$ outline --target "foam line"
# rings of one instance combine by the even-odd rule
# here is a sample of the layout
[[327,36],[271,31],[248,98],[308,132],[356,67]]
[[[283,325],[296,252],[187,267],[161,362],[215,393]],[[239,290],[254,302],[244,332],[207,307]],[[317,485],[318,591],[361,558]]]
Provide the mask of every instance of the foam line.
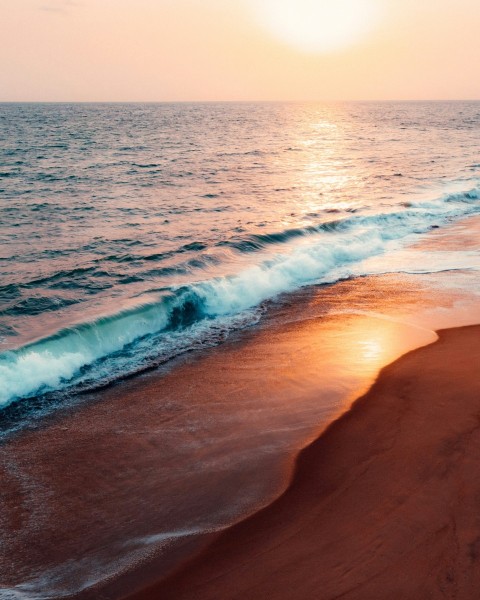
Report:
[[[91,377],[95,377],[95,366],[109,360],[108,369],[115,371],[115,361],[121,361],[123,373],[136,369],[143,356],[161,352],[163,339],[180,340],[182,336],[172,337],[173,332],[188,332],[190,341],[209,335],[213,326],[253,310],[264,301],[314,282],[333,282],[339,268],[388,251],[408,242],[415,235],[425,233],[434,226],[441,226],[453,220],[480,212],[480,191],[476,188],[463,192],[459,192],[428,201],[413,203],[401,211],[367,215],[354,215],[342,220],[301,231],[257,237],[255,245],[277,243],[280,251],[266,259],[261,253],[255,255],[257,262],[235,274],[168,289],[161,293],[156,301],[60,331],[54,335],[0,355],[0,408],[20,398],[26,398],[74,384],[85,375],[85,370],[92,369]],[[291,241],[304,238],[304,243],[292,245]],[[245,321],[231,321],[228,326],[237,326]],[[134,348],[126,357],[126,350]]]

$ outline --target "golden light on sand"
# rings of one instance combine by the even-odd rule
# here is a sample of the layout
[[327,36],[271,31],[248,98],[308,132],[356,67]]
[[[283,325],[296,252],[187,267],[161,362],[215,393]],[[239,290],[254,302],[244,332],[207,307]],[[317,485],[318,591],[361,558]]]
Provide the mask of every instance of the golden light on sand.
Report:
[[282,41],[302,51],[313,53],[328,53],[341,50],[357,43],[364,39],[375,26],[379,20],[380,14],[380,3],[376,0],[251,0],[254,9],[262,25],[276,37]]
[[435,341],[437,337],[434,331],[417,327],[401,321],[396,321],[384,318],[380,314],[374,315],[352,316],[344,335],[339,339],[338,352],[342,354],[349,367],[349,371],[359,376],[372,377],[380,369],[411,349]]
[[352,321],[348,330],[349,338],[348,350],[343,350],[348,356],[350,368],[359,374],[370,377],[381,367],[395,359],[403,353],[405,347],[409,347],[409,338],[415,336],[416,331],[409,326],[386,319],[378,318],[360,317]]
[[375,339],[365,339],[360,341],[361,352],[364,358],[368,361],[375,361],[382,357],[382,355],[385,351],[383,346],[381,340]]

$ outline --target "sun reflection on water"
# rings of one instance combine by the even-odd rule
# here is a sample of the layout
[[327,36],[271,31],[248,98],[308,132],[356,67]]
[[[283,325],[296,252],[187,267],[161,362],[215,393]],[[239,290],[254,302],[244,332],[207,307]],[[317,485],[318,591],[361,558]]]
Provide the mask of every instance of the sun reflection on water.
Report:
[[363,357],[368,361],[378,361],[385,352],[385,351],[380,340],[376,339],[366,339],[360,341],[360,345]]
[[377,315],[343,314],[344,327],[338,327],[338,320],[331,334],[324,337],[328,338],[329,358],[324,355],[321,360],[325,363],[332,363],[329,369],[330,377],[336,369],[338,379],[347,378],[371,379],[383,367],[396,359],[410,349],[432,342],[436,339],[436,334],[432,331]]
[[[315,112],[306,111],[297,130],[298,136],[292,145],[301,151],[290,154],[282,166],[285,174],[289,180],[288,187],[302,192],[295,201],[297,214],[304,214],[306,222],[317,222],[322,213],[328,218],[328,213],[334,211],[340,213],[358,207],[362,189],[365,185],[364,174],[361,175],[351,167],[350,159],[346,158],[351,155],[349,146],[353,133],[344,107],[337,105],[320,106]],[[282,162],[287,158],[283,155]]]

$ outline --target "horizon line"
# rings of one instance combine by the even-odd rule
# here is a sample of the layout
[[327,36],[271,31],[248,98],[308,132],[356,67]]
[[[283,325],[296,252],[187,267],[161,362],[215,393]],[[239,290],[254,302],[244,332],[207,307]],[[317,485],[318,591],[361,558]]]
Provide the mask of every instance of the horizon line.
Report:
[[138,100],[0,100],[0,104],[243,104],[253,103],[274,104],[331,103],[403,103],[439,102],[451,103],[462,102],[480,102],[480,97],[478,98],[443,98],[417,99],[413,98],[405,99],[328,99],[284,100],[232,99],[228,100],[224,99],[216,100]]

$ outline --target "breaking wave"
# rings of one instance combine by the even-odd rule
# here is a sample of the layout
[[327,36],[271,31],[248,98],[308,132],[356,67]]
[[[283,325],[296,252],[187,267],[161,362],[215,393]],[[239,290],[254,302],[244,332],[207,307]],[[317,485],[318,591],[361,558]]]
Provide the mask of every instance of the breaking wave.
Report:
[[[60,330],[55,334],[0,355],[0,406],[4,407],[17,400],[77,386],[90,387],[110,381],[168,359],[184,351],[221,341],[233,329],[245,326],[257,320],[262,302],[312,283],[331,283],[345,276],[346,268],[367,258],[384,253],[410,241],[417,235],[456,219],[480,213],[480,190],[475,188],[468,191],[445,195],[434,200],[410,203],[402,210],[376,214],[356,215],[304,229],[295,229],[273,234],[253,236],[229,243],[239,252],[255,250],[255,262],[235,274],[168,288],[156,292],[156,299],[128,310]],[[268,247],[271,251],[267,257],[260,251]],[[278,252],[271,253],[272,244]]]

